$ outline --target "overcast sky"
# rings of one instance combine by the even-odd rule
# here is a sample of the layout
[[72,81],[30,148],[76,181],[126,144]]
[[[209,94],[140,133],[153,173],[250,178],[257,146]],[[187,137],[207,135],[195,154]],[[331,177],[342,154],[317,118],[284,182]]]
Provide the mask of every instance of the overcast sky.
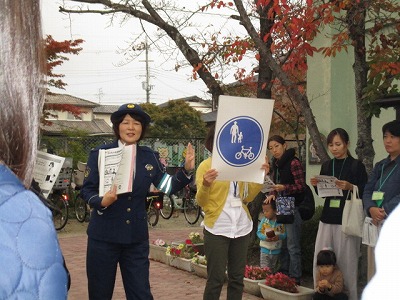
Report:
[[[138,22],[133,20],[123,25],[117,24],[109,25],[110,17],[93,14],[86,14],[69,16],[58,12],[61,0],[42,0],[43,34],[52,35],[55,40],[60,41],[80,38],[86,40],[82,45],[83,49],[79,55],[69,55],[70,60],[55,69],[55,73],[61,73],[67,75],[62,80],[68,84],[66,90],[52,89],[53,92],[68,94],[94,102],[105,104],[121,104],[129,102],[142,103],[146,101],[146,93],[141,84],[145,81],[146,69],[145,56],[144,54],[134,61],[123,66],[119,66],[124,60],[124,55],[117,53],[119,49],[127,47],[130,41],[140,33]],[[159,104],[168,100],[196,95],[204,99],[209,98],[205,84],[199,80],[193,82],[189,80],[191,73],[189,68],[177,72],[173,70],[175,63],[174,59],[166,63],[157,51],[150,49],[149,56],[150,76],[150,84],[154,86],[151,92],[150,101]]]

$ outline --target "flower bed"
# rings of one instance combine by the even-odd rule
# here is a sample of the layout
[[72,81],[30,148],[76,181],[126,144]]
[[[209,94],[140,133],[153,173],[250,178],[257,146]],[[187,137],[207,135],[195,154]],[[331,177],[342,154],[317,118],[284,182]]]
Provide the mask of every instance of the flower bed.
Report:
[[191,232],[189,235],[189,240],[188,238],[185,242],[189,247],[191,246],[193,250],[193,252],[197,253],[200,255],[204,256],[204,241],[200,234],[197,232]]
[[264,283],[259,283],[260,290],[262,295],[264,299],[275,300],[311,300],[315,290],[304,287],[296,285],[295,280],[286,275],[282,273],[275,273],[267,276]]
[[165,264],[169,264],[169,259],[166,253],[166,248],[161,246],[153,245],[155,244],[150,244],[149,255],[149,259],[160,262]]
[[244,285],[244,287],[243,291],[249,294],[259,297],[261,296],[261,293],[260,288],[258,284],[260,283],[264,283],[265,281],[265,279],[257,280],[255,280],[244,277],[243,281]]
[[169,263],[170,266],[175,267],[182,270],[190,272],[193,272],[193,268],[192,266],[191,259],[189,259],[178,257],[171,257]]
[[298,293],[298,288],[295,282],[295,280],[286,275],[282,273],[279,272],[274,274],[270,274],[266,276],[265,284],[268,286],[287,292],[292,293]]
[[163,240],[159,239],[158,239],[153,242],[153,243],[149,245],[149,259],[156,261],[158,261],[165,264],[169,264],[169,258],[166,254],[167,245]]
[[207,278],[207,261],[205,257],[205,256],[196,255],[192,260],[192,268],[195,274],[200,277],[205,278]]
[[298,292],[296,293],[292,293],[284,291],[268,286],[263,283],[258,283],[263,299],[274,300],[312,300],[314,294],[314,290],[312,289],[301,286],[297,287]]
[[265,279],[267,275],[271,274],[271,270],[268,268],[262,268],[258,266],[250,266],[246,265],[243,284],[244,282],[244,292],[260,297],[261,295],[260,287],[259,287],[258,283],[265,283]]

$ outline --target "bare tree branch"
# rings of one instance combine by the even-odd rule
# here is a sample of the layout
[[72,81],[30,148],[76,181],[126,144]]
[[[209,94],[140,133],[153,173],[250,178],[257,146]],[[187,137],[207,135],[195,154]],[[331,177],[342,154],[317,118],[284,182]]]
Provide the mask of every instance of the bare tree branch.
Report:
[[241,0],[234,0],[234,2],[240,15],[241,24],[243,25],[261,53],[267,58],[267,63],[276,76],[287,89],[288,94],[299,103],[306,121],[307,127],[314,144],[317,152],[322,161],[328,160],[330,159],[325,149],[321,140],[318,128],[316,124],[315,118],[310,107],[308,99],[306,95],[301,94],[297,87],[297,85],[292,82],[288,76],[282,69],[274,59],[270,50],[263,42],[258,33],[252,24],[246,12]]

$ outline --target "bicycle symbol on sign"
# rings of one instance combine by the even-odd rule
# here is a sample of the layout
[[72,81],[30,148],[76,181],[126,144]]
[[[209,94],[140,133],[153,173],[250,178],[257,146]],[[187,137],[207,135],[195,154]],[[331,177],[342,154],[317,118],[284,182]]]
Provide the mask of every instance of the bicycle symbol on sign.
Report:
[[251,152],[252,147],[247,148],[247,149],[242,146],[241,147],[241,151],[236,153],[235,156],[236,159],[241,159],[242,157],[242,156],[246,159],[252,160],[254,157],[255,156],[253,152]]

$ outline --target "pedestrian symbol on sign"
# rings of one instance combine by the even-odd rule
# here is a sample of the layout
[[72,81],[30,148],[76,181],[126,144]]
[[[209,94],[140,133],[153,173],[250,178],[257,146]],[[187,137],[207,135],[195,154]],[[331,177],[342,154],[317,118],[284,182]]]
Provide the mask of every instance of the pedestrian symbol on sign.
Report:
[[229,165],[237,167],[242,167],[250,164],[258,158],[261,153],[264,140],[263,129],[257,120],[248,116],[239,116],[228,121],[222,126],[217,134],[216,141],[216,147],[221,158]]

